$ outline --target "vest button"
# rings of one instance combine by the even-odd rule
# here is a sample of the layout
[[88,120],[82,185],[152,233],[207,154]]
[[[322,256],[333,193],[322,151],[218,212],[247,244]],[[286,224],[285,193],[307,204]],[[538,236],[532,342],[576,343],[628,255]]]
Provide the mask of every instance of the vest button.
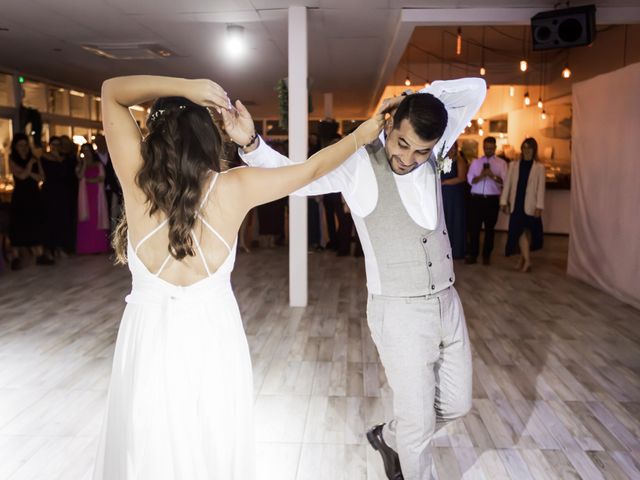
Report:
[[446,257],[448,258],[446,259],[450,259],[450,255],[448,253]]
[[423,238],[422,241],[422,243],[426,244],[427,243],[427,239],[425,238]]
[[449,281],[452,282],[453,282],[453,278],[450,278]]
[[446,235],[447,234],[445,229],[444,231],[443,229],[443,234]]
[[431,288],[433,290],[435,290],[435,285],[432,285]]
[[429,262],[428,265],[430,268],[432,266],[432,262]]

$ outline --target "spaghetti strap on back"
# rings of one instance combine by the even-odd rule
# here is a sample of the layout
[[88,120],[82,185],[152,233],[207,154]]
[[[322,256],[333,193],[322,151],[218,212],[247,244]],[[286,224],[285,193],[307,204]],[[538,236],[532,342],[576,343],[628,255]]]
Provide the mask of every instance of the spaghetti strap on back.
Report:
[[143,237],[137,244],[133,250],[137,253],[139,249],[142,245],[145,242],[164,227],[168,222],[168,218],[166,219],[160,223]]
[[[207,189],[195,214],[196,218],[200,220],[204,226],[222,242],[230,255],[232,248],[224,238],[204,217],[201,213],[207,202],[216,184],[220,174],[219,172],[214,172],[210,181]],[[190,233],[193,239],[207,275],[209,277],[216,272],[211,273],[199,241],[196,235],[192,228]],[[137,244],[134,249],[136,256],[141,245],[158,232],[168,223],[168,219],[165,219],[142,238]],[[167,254],[157,272],[152,275],[159,277],[171,258],[171,254]]]

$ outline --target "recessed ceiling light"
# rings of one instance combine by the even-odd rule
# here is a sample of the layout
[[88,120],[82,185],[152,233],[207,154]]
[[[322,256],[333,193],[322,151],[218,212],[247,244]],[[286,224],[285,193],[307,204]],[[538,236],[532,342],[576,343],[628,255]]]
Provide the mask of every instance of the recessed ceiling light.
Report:
[[225,47],[227,56],[232,59],[239,59],[245,55],[247,48],[244,32],[245,30],[243,26],[239,25],[227,25],[226,30]]

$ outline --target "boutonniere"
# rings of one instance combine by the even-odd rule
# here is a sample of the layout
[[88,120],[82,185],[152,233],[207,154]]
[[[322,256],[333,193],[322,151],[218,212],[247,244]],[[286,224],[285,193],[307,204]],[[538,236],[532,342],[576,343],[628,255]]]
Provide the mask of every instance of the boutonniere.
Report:
[[449,156],[444,157],[446,143],[444,141],[441,148],[437,156],[436,165],[436,170],[438,175],[444,173],[446,174],[450,172],[452,168],[452,160]]

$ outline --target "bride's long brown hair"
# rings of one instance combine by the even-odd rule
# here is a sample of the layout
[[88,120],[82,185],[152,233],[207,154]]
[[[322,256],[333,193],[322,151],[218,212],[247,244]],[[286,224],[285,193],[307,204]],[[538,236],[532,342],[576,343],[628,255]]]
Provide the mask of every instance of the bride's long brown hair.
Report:
[[[158,99],[152,107],[147,120],[148,134],[142,142],[141,151],[143,164],[136,176],[136,183],[146,196],[150,216],[160,211],[168,218],[169,236],[168,251],[176,260],[195,255],[191,232],[202,195],[203,181],[209,170],[220,171],[221,136],[214,124],[208,110],[182,97],[164,97]],[[124,212],[113,234],[112,242],[116,255],[116,261],[123,264],[127,262],[126,250],[127,242],[127,222]]]

